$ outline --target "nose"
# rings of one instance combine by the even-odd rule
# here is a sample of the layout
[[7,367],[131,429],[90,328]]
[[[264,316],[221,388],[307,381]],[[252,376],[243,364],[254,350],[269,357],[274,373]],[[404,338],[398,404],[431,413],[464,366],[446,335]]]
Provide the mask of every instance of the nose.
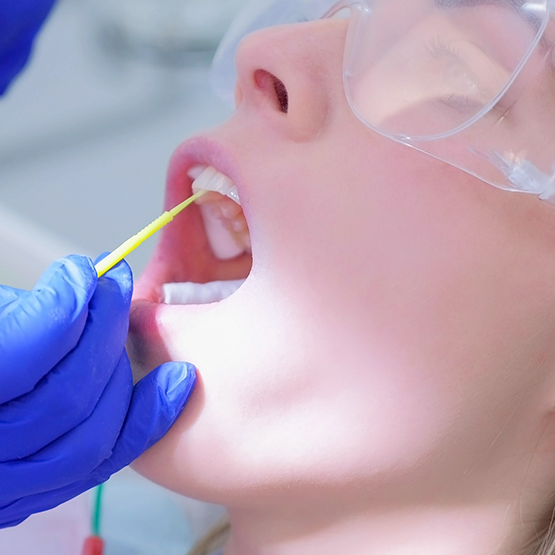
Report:
[[246,37],[239,46],[236,60],[238,77],[236,94],[238,110],[255,110],[257,114],[297,141],[307,141],[320,133],[336,110],[339,103],[345,103],[342,81],[342,64],[347,25],[347,21],[334,19],[264,29]]

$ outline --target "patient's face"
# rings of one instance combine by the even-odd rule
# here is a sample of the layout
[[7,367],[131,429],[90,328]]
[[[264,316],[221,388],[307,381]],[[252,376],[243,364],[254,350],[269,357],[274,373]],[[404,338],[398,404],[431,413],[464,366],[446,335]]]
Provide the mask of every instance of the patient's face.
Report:
[[[136,468],[157,482],[188,495],[229,505],[276,503],[281,499],[329,500],[348,495],[351,502],[440,499],[447,490],[462,497],[483,489],[485,476],[501,477],[500,468],[523,445],[550,400],[549,367],[555,345],[553,320],[555,220],[553,210],[533,197],[500,191],[430,157],[375,134],[356,119],[345,100],[342,84],[342,58],[346,22],[331,20],[263,31],[246,39],[239,53],[238,108],[232,120],[180,146],[169,171],[167,203],[172,206],[191,192],[190,167],[211,164],[236,182],[250,231],[253,261],[247,252],[227,261],[217,259],[209,248],[198,207],[192,208],[166,229],[152,263],[137,286],[130,345],[135,368],[150,369],[167,360],[189,360],[198,367],[200,380],[189,404],[169,434],[138,461]],[[245,284],[228,299],[212,305],[176,306],[159,304],[161,283],[245,278]],[[271,74],[279,78],[288,90],[288,112],[283,111]]]

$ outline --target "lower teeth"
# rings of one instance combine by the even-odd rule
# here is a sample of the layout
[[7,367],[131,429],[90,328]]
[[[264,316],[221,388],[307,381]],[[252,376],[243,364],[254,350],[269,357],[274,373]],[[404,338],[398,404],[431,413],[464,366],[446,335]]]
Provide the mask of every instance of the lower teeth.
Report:
[[244,282],[244,280],[233,280],[229,281],[218,281],[201,284],[189,282],[183,283],[168,283],[163,285],[163,289],[164,303],[170,305],[205,304],[218,302],[232,295]]

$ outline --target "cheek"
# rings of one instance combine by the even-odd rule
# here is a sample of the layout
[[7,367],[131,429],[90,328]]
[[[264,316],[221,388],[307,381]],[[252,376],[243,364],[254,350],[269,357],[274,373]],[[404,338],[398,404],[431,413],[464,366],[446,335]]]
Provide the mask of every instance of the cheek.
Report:
[[[439,435],[462,415],[476,423],[486,411],[492,423],[483,427],[485,439],[506,416],[511,404],[500,405],[496,416],[488,409],[493,400],[515,395],[528,379],[525,375],[505,373],[504,369],[526,363],[535,348],[515,350],[515,340],[531,332],[516,299],[529,288],[525,278],[516,268],[521,265],[506,239],[512,235],[502,211],[498,196],[505,194],[419,153],[389,142],[369,149],[368,140],[344,144],[344,150],[317,145],[320,163],[309,167],[293,163],[294,171],[281,170],[282,180],[272,191],[273,201],[260,225],[270,288],[291,307],[290,326],[304,337],[307,359],[299,366],[301,373],[343,368],[338,374],[351,398],[339,411],[338,421],[349,422],[350,430],[365,429],[360,433],[377,433],[370,423],[385,418],[398,433],[389,436],[388,442],[415,446],[420,440],[423,448],[429,439],[421,430]],[[356,383],[368,396],[369,404],[357,399]],[[322,415],[318,421],[329,431],[333,428]],[[377,444],[385,447],[386,425]],[[330,392],[322,391],[321,399],[333,399]],[[294,152],[278,157],[295,160]],[[305,391],[315,391],[323,385],[314,384]],[[279,168],[269,168],[268,175],[277,173]]]
[[[196,331],[187,338],[190,348],[179,347],[183,342],[168,337],[165,344],[174,346],[171,358],[193,360],[200,370],[201,380],[190,405],[169,434],[137,463],[137,469],[156,481],[185,494],[222,502],[222,492],[232,490],[233,495],[257,495],[265,488],[303,488],[317,480],[319,486],[369,478],[401,464],[406,468],[421,460],[440,435],[439,429],[449,425],[448,397],[438,384],[424,379],[421,373],[396,366],[390,355],[369,342],[363,330],[357,335],[343,332],[336,319],[323,321],[322,312],[307,319],[294,297],[284,298],[278,293],[280,311],[270,302],[256,301],[257,312],[264,314],[254,322],[238,317],[239,311],[252,315],[248,289],[235,305],[229,302],[229,315],[219,314],[220,329],[214,327],[214,322],[197,320]],[[208,350],[201,344],[210,326],[210,332],[224,339]],[[431,398],[438,400],[432,405],[424,401]]]
[[[173,345],[172,358],[194,360],[202,378],[190,404],[167,436],[138,462],[138,469],[150,478],[181,493],[219,503],[232,503],[241,498],[251,501],[265,492],[279,490],[295,495],[310,488],[343,487],[352,482],[364,483],[378,495],[391,495],[391,489],[404,488],[405,493],[426,485],[430,492],[441,483],[447,484],[482,457],[514,410],[513,400],[523,385],[522,379],[474,365],[455,367],[452,360],[422,359],[422,354],[393,347],[389,330],[386,334],[367,319],[366,326],[355,331],[346,315],[346,325],[323,316],[324,312],[308,318],[296,297],[278,294],[280,310],[247,290],[219,316],[220,329],[209,319],[196,321],[196,331],[187,337],[188,348],[183,339],[168,338],[166,344]],[[206,348],[202,342],[209,332],[222,339]],[[264,309],[254,323],[248,316],[256,307]],[[421,477],[417,485],[414,481],[414,471]],[[423,340],[422,330],[412,329]]]
[[[254,265],[250,280],[230,299],[194,318],[194,325],[174,310],[166,322],[164,342],[173,359],[196,363],[203,379],[186,411],[168,435],[138,462],[138,467],[156,481],[186,494],[224,503],[222,496],[257,491],[269,486],[297,488],[303,485],[371,480],[375,487],[395,477],[407,487],[417,487],[407,469],[419,469],[427,488],[434,479],[448,482],[482,457],[514,410],[513,400],[534,376],[506,370],[524,364],[534,349],[515,349],[516,339],[526,332],[526,319],[519,316],[515,292],[532,290],[516,271],[505,231],[488,196],[503,192],[483,188],[464,174],[389,141],[368,150],[368,138],[352,134],[352,141],[306,147],[259,156],[270,162],[262,168],[252,160],[259,186],[251,192]],[[285,169],[279,161],[291,161]]]

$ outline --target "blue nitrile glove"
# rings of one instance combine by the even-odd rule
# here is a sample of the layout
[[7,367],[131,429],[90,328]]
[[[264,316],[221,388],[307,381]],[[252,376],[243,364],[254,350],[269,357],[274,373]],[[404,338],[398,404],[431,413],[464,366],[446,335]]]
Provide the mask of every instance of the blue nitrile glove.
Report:
[[195,367],[186,363],[167,363],[154,370],[134,386],[129,360],[125,351],[132,286],[132,273],[124,261],[98,280],[90,258],[74,255],[53,263],[30,292],[0,286],[0,528],[16,525],[31,514],[52,508],[105,481],[114,473],[129,464],[164,435],[180,414],[193,389],[196,378]]
[[56,0],[0,0],[0,96],[4,93],[12,80],[26,64],[30,55],[34,39]]

